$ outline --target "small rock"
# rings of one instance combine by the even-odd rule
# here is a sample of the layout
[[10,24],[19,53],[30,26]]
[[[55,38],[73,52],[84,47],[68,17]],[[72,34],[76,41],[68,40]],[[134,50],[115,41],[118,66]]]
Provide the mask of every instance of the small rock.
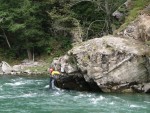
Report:
[[150,83],[148,83],[144,85],[143,89],[145,93],[150,93]]
[[36,66],[40,63],[37,62],[34,62],[33,65]]
[[22,65],[15,65],[12,67],[13,71],[20,71],[22,69],[21,66]]
[[16,75],[16,72],[12,72],[9,74],[13,75]]
[[25,70],[24,73],[31,74],[31,70],[27,69],[29,70]]

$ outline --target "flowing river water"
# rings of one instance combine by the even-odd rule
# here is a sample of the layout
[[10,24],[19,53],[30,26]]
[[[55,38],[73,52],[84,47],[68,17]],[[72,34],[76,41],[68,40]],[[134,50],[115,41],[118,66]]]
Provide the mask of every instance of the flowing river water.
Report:
[[72,91],[68,91],[56,88],[55,90],[49,90],[48,87],[49,80],[48,77],[30,77],[8,76],[0,76],[0,113],[150,113],[150,95],[142,94],[112,94],[96,93],[84,92]]

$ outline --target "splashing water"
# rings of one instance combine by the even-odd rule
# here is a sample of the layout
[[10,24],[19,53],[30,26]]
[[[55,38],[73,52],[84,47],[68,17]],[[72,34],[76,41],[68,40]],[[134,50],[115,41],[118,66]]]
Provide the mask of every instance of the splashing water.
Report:
[[68,91],[57,88],[54,90],[49,90],[49,78],[35,77],[30,77],[0,76],[0,113],[150,113],[150,95],[138,94],[112,94],[92,93],[86,92]]

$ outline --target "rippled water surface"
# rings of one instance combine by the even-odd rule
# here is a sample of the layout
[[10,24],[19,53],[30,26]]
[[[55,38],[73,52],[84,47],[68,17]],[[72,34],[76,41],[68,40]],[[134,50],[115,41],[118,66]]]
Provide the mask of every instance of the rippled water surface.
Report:
[[39,77],[24,77],[4,76],[0,76],[0,113],[150,113],[150,95],[138,94],[111,94],[91,93],[85,92],[69,91],[58,89],[58,88],[52,91],[51,92],[48,88],[48,82],[49,82],[48,78],[44,77],[45,78]]

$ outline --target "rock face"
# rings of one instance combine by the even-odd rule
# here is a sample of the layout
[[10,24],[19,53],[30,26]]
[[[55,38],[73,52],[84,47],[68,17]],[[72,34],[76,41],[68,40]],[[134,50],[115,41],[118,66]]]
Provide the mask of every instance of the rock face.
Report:
[[[134,21],[126,27],[126,29],[121,32],[118,33],[118,35],[124,37],[124,38],[128,38],[138,40],[144,42],[150,41],[150,16],[146,14],[143,14],[141,15]],[[150,5],[149,6],[150,8]]]
[[[77,46],[70,50],[67,55],[61,57],[56,59],[52,62],[51,67],[53,67],[57,70],[63,71],[64,75],[62,80],[61,78],[57,80],[57,86],[62,88],[69,89],[75,89],[79,90],[81,86],[84,91],[85,89],[92,90],[98,90],[104,92],[137,92],[137,89],[141,84],[143,88],[149,86],[144,86],[144,84],[150,82],[150,66],[149,59],[145,56],[149,55],[150,48],[142,43],[136,40],[132,39],[125,39],[112,36],[104,36],[106,37],[92,39]],[[145,92],[142,88],[141,92]],[[80,77],[80,83],[78,80]],[[69,85],[66,84],[69,83]],[[73,87],[76,86],[76,88]],[[149,91],[148,88],[147,91]],[[86,81],[86,86],[85,84]],[[135,87],[136,84],[136,89]]]

